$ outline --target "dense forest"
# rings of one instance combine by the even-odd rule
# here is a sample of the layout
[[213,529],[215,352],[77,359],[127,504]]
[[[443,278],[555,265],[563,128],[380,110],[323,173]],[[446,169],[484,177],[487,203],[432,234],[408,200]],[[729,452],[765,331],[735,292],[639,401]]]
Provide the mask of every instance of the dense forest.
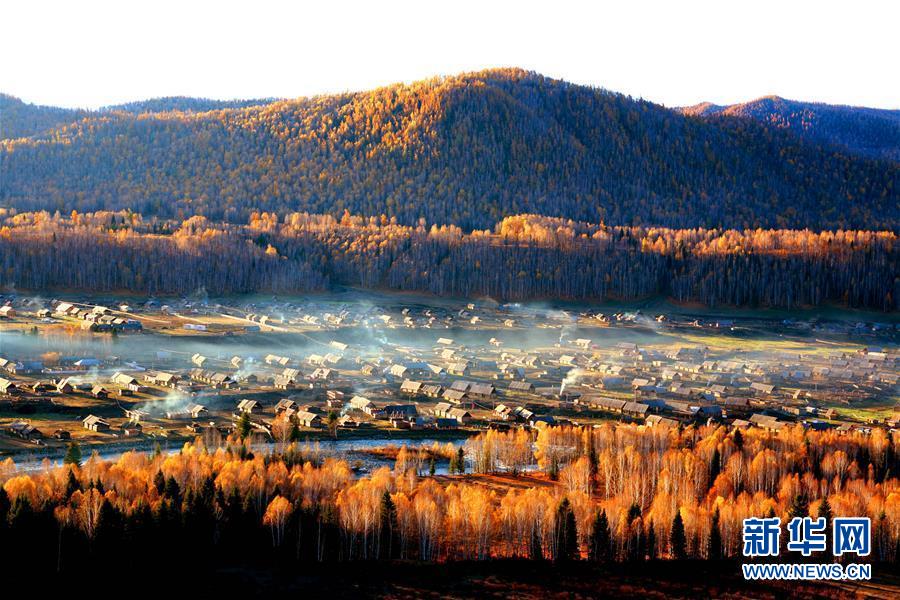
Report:
[[273,102],[273,99],[259,100],[243,100],[223,101],[200,98],[180,97],[165,97],[108,106],[97,110],[71,109],[31,104],[9,95],[0,93],[0,139],[13,139],[30,137],[42,134],[47,134],[53,130],[83,119],[118,113],[137,115],[148,113],[173,112],[205,112],[230,108],[240,108]]
[[13,139],[31,136],[39,133],[43,133],[66,125],[89,116],[91,112],[84,110],[74,110],[62,108],[29,104],[7,94],[0,93],[0,139]]
[[[695,117],[626,96],[551,79],[520,70],[494,70],[358,92],[199,112],[186,100],[163,101],[101,112],[22,139],[0,141],[0,204],[23,211],[91,211],[129,209],[145,215],[182,219],[196,215],[245,224],[253,212],[264,211],[284,217],[291,212],[385,215],[404,225],[416,225],[420,219],[469,229],[490,227],[504,217],[528,213],[623,226],[731,228],[896,229],[900,226],[900,164],[868,159],[815,143],[789,130],[750,119]],[[21,130],[11,115],[9,128]]]
[[680,109],[684,114],[714,118],[719,116],[754,119],[780,128],[789,129],[809,140],[838,147],[849,153],[900,162],[900,110],[875,109],[862,107],[840,106],[790,100],[774,96],[769,96],[745,103],[723,106],[706,103]]
[[900,293],[897,237],[891,232],[686,229],[617,227],[530,215],[508,217],[491,229],[465,233],[457,226],[402,226],[385,216],[374,217],[289,214],[281,221],[275,213],[253,213],[247,225],[216,223],[199,216],[182,221],[162,220],[122,211],[79,214],[22,213],[5,217],[0,228],[0,284],[34,290],[132,291],[153,294],[189,294],[201,288],[214,295],[254,292],[284,293],[323,290],[336,285],[508,300],[536,299],[627,300],[664,296],[679,301],[718,305],[796,307],[834,304],[888,311],[897,310]]
[[[321,456],[313,446],[279,444],[265,453],[252,450],[248,439],[197,440],[173,454],[128,452],[114,462],[93,457],[83,462],[78,446],[71,446],[64,465],[21,474],[10,459],[0,465],[0,562],[11,572],[80,573],[98,563],[109,573],[164,561],[167,569],[195,572],[214,564],[221,568],[252,564],[311,565],[326,563],[399,559],[438,562],[508,558],[631,563],[665,559],[721,561],[741,556],[741,521],[750,516],[812,517],[867,516],[872,519],[872,555],[854,560],[896,565],[900,540],[900,490],[896,441],[881,429],[869,435],[808,431],[797,425],[772,434],[761,429],[730,432],[722,426],[674,428],[608,424],[598,428],[550,427],[537,431],[486,432],[466,442],[465,450],[437,446],[422,450],[400,449],[394,469],[384,467],[358,479],[343,460]],[[430,477],[432,461],[450,458],[451,475]],[[783,548],[781,555],[803,559]],[[836,559],[816,555],[823,563]]]

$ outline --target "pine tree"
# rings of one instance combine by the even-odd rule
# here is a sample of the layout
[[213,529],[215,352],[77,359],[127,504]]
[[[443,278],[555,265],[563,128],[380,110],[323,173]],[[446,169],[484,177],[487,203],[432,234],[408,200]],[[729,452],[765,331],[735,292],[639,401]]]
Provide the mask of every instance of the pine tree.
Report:
[[710,464],[709,473],[709,480],[710,484],[714,483],[720,472],[721,468],[721,455],[718,448],[716,448],[712,456]]
[[827,495],[823,497],[818,509],[818,518],[825,518],[825,532],[827,547],[831,548],[832,538],[832,528],[833,512],[828,499]]
[[433,477],[436,473],[436,461],[434,456],[433,455],[430,457],[429,464],[429,475]]
[[238,429],[239,436],[242,441],[246,439],[250,434],[252,426],[249,414],[247,412],[243,412],[240,417],[238,423],[237,429]]
[[833,512],[827,495],[823,497],[823,498],[819,506],[818,513],[818,518],[825,518],[826,524],[827,529],[830,529],[833,517]]
[[74,492],[82,489],[81,483],[77,478],[74,473],[74,469],[70,468],[68,474],[65,495],[68,499]]
[[657,540],[654,523],[651,521],[648,528],[646,543],[647,549],[647,557],[651,562],[657,558]]
[[69,443],[63,462],[68,465],[73,465],[80,466],[82,461],[82,455],[79,444],[74,441]]
[[557,553],[556,558],[558,562],[566,562],[578,558],[577,526],[575,516],[568,498],[564,498],[557,509],[556,516],[556,526],[555,530],[556,538],[556,549]]
[[743,435],[740,429],[735,429],[733,436],[733,441],[738,450],[743,450]]
[[686,537],[684,525],[679,508],[673,520],[670,535],[670,552],[673,558],[677,560],[681,560],[685,559],[687,555],[686,548]]
[[796,494],[788,510],[787,519],[789,523],[793,518],[809,516],[809,501],[805,494]]
[[165,477],[161,470],[159,469],[154,477],[153,484],[159,494],[161,495],[164,493],[165,489],[166,482]]
[[722,559],[722,540],[720,528],[720,513],[717,506],[712,517],[710,535],[708,540],[707,555],[708,560],[716,561]]
[[462,447],[460,447],[457,452],[457,469],[459,474],[465,474],[466,470],[466,466],[465,457],[464,451]]
[[611,534],[607,517],[605,511],[600,511],[596,513],[592,526],[589,544],[589,559],[595,561],[605,561],[609,559],[610,551]]
[[123,528],[122,515],[108,500],[104,499],[100,508],[95,536],[94,545],[95,551],[100,558],[108,561],[115,558],[115,550],[121,542]]
[[182,500],[180,487],[174,477],[175,476],[171,476],[166,480],[165,489],[165,494],[172,502],[174,507],[180,507],[181,501]]
[[398,524],[396,507],[388,491],[385,491],[382,496],[380,506],[378,526],[379,533],[378,558],[382,560],[388,560],[396,558],[399,550],[397,541],[398,533]]

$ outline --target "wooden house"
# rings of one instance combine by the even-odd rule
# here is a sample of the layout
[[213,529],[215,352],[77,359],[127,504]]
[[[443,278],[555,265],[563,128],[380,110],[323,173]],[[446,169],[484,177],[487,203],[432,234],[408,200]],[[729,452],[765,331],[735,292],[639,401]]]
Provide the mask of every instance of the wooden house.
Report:
[[439,398],[443,392],[443,388],[441,385],[433,384],[426,384],[421,387],[421,393],[427,397],[432,398]]
[[495,389],[493,385],[480,383],[473,383],[470,387],[467,393],[469,398],[474,400],[489,401],[494,397]]
[[259,407],[259,403],[255,400],[245,399],[238,402],[237,408],[240,413],[252,414],[256,412]]
[[274,411],[276,416],[281,416],[286,410],[290,409],[296,411],[298,407],[297,403],[290,399],[286,398],[280,400],[276,405]]
[[15,394],[18,390],[17,384],[10,380],[4,378],[0,378],[0,393],[5,394]]
[[94,415],[90,415],[83,420],[83,427],[91,431],[98,432],[105,432],[110,430],[110,426],[108,422]]
[[420,382],[409,380],[408,379],[403,381],[400,388],[401,393],[411,396],[419,395],[422,391],[423,384]]
[[298,425],[303,427],[314,428],[320,427],[322,424],[322,420],[321,415],[307,411],[298,411],[295,415]]
[[7,429],[10,434],[21,439],[32,441],[40,439],[44,437],[42,432],[41,432],[35,427],[32,424],[20,421],[18,421],[10,424]]
[[513,392],[526,393],[532,393],[536,390],[532,383],[524,381],[511,381],[508,387],[509,391]]
[[646,417],[650,408],[648,404],[636,402],[627,402],[622,409],[622,413],[628,416],[642,419]]

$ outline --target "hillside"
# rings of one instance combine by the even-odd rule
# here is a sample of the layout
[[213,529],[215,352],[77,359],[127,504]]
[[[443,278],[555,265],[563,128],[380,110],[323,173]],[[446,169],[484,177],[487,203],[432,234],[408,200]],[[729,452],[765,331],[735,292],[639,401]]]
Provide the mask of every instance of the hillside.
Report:
[[682,227],[897,228],[900,223],[900,164],[855,157],[805,140],[790,132],[748,119],[698,119],[651,103],[518,70],[497,70],[380,88],[373,91],[307,98],[205,112],[142,113],[109,110],[27,140],[4,141],[0,147],[0,204],[21,210],[82,211],[128,208],[147,215],[182,218],[193,214],[245,222],[253,211],[384,214],[408,225],[423,217],[430,223],[453,223],[469,229],[487,227],[508,215],[532,213],[612,224],[646,224]]
[[257,100],[239,100],[223,101],[199,98],[179,97],[164,97],[104,107],[95,111],[80,109],[70,109],[26,103],[20,99],[10,95],[0,93],[0,139],[12,139],[35,136],[43,134],[49,135],[52,130],[60,128],[85,118],[96,118],[119,112],[135,115],[173,111],[188,112],[204,112],[229,108],[239,108],[270,103],[273,99]]
[[706,117],[726,116],[749,118],[781,128],[790,130],[813,142],[832,145],[851,153],[869,157],[900,161],[900,110],[888,110],[793,101],[775,96],[769,96],[745,103],[723,106],[706,103],[680,109],[684,114]]
[[31,136],[40,133],[46,132],[73,122],[90,115],[88,111],[76,110],[31,104],[26,103],[11,95],[0,93],[0,139],[12,139]]
[[203,98],[195,98],[180,96],[171,96],[108,106],[100,109],[99,113],[116,112],[124,112],[133,114],[154,113],[173,111],[188,112],[203,112],[233,108],[240,108],[263,105],[274,102],[276,99],[226,100],[215,100]]

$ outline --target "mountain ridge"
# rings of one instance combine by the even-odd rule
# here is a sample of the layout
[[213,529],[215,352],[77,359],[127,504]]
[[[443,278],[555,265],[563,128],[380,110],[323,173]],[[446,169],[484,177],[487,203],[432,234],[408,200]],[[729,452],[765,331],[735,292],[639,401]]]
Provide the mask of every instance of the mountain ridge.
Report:
[[114,113],[126,113],[135,115],[171,112],[206,112],[231,108],[240,108],[264,105],[276,101],[276,98],[240,100],[219,100],[181,96],[167,96],[103,106],[97,109],[67,108],[29,103],[13,95],[0,92],[0,114],[5,118],[0,118],[0,139],[14,139],[50,133],[55,127],[65,126],[86,118],[95,118]]
[[791,100],[775,95],[768,95],[746,102],[728,105],[717,105],[706,101],[692,106],[676,108],[685,115],[708,118],[723,116],[754,119],[779,128],[791,130],[808,140],[828,144],[862,156],[900,161],[900,110],[871,108],[867,107]]
[[107,111],[26,139],[0,141],[0,202],[18,210],[115,210],[123,208],[166,217],[194,214],[245,222],[253,211],[384,214],[408,225],[419,220],[468,228],[488,227],[509,214],[534,213],[594,222],[690,227],[896,228],[900,220],[896,206],[900,177],[896,164],[862,158],[753,119],[694,116],[597,88],[577,85],[517,69],[483,71],[382,87],[370,91],[318,96],[203,112],[189,111],[147,112]]

